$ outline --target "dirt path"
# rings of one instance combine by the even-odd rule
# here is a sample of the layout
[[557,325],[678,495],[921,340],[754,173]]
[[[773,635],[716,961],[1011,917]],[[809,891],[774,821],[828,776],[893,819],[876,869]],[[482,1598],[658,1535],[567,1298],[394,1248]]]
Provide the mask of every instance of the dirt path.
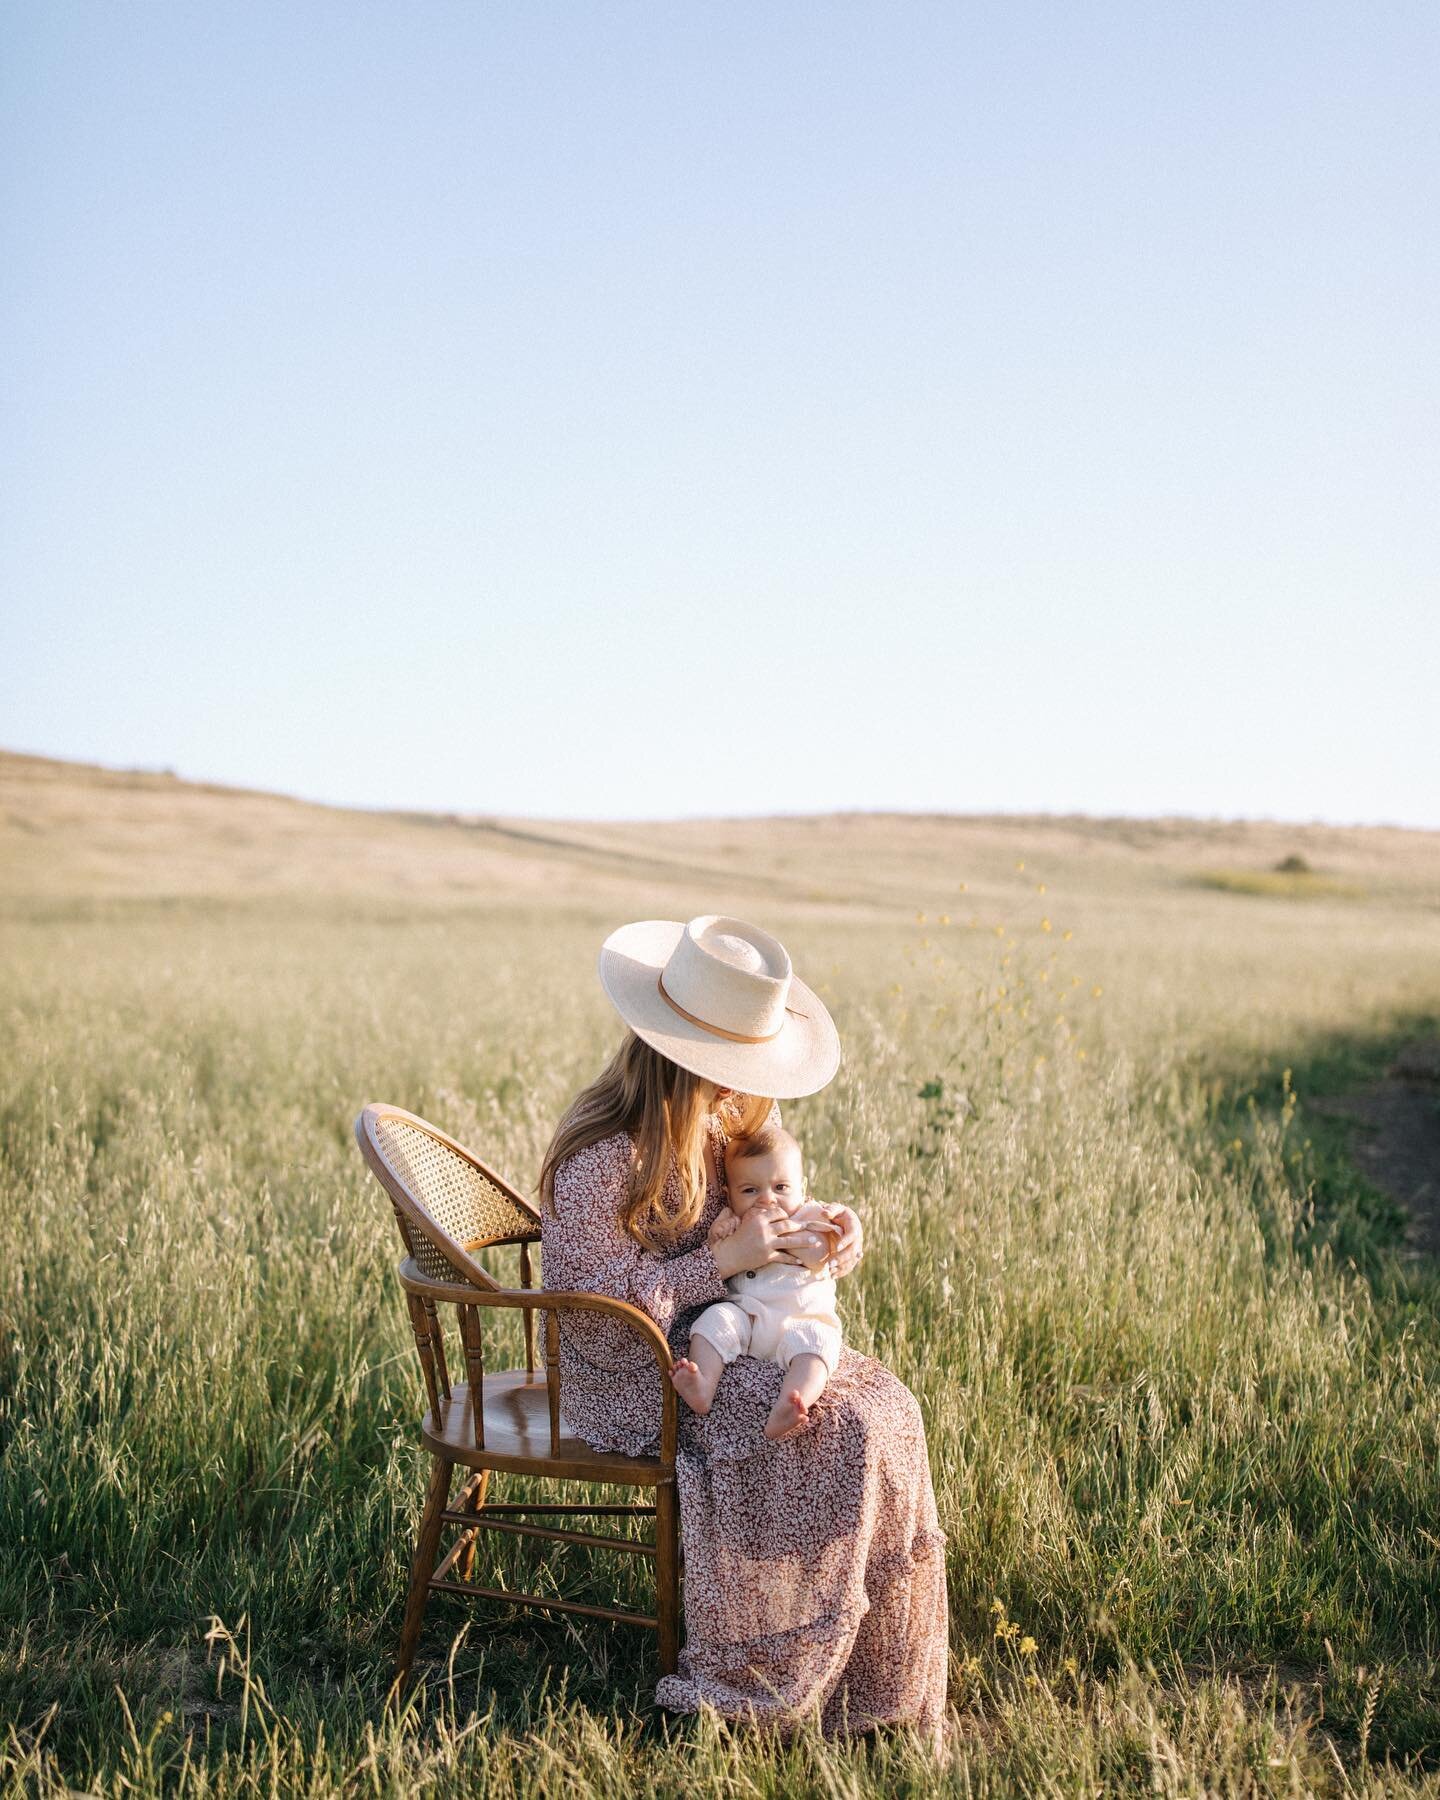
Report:
[[1403,1207],[1410,1216],[1402,1255],[1412,1258],[1425,1255],[1440,1258],[1440,1037],[1415,1041],[1402,1050],[1383,1077],[1348,1094],[1312,1101],[1315,1110],[1348,1122],[1350,1152],[1364,1177]]

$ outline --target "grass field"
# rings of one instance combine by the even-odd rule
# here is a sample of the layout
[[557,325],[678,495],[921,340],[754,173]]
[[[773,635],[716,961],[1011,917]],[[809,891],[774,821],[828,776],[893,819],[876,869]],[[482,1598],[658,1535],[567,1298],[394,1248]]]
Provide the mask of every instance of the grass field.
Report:
[[[1440,1020],[1440,836],[1394,830],[1061,819],[864,818],[596,826],[366,814],[6,756],[0,759],[1,1082],[0,1766],[14,1791],[227,1794],[1360,1793],[1440,1794],[1440,1269],[1406,1250],[1397,1209],[1359,1180],[1310,1098]],[[394,1279],[394,1224],[349,1135],[365,1099],[396,1100],[473,1143],[528,1188],[554,1118],[619,1035],[593,974],[599,939],[623,919],[730,909],[778,931],[836,1014],[846,1058],[829,1090],[787,1107],[818,1192],[863,1212],[869,1255],[841,1292],[847,1340],[891,1365],[922,1401],[949,1561],[956,1758],[937,1770],[902,1736],[861,1748],[800,1738],[785,1751],[707,1725],[670,1739],[649,1718],[650,1643],[623,1630],[431,1604],[423,1686],[402,1711],[384,1701],[421,1481],[418,1374]],[[638,1599],[631,1559],[566,1560],[505,1541],[483,1545],[475,1579]],[[1302,894],[1262,879],[1290,854],[1315,872]]]

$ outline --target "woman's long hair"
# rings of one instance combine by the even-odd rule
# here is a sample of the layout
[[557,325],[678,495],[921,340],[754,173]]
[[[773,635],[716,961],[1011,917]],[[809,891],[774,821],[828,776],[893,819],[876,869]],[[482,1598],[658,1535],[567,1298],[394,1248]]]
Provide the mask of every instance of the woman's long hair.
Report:
[[[546,1152],[540,1174],[540,1205],[554,1212],[554,1171],[567,1157],[623,1129],[630,1135],[635,1150],[630,1187],[619,1213],[624,1230],[649,1250],[662,1251],[695,1226],[702,1212],[706,1193],[703,1122],[707,1111],[709,1083],[658,1053],[632,1032],[628,1034],[600,1075],[577,1095],[562,1118]],[[736,1094],[730,1104],[734,1134],[750,1133],[764,1123],[773,1102],[768,1098]],[[678,1178],[679,1202],[666,1199],[672,1165]]]

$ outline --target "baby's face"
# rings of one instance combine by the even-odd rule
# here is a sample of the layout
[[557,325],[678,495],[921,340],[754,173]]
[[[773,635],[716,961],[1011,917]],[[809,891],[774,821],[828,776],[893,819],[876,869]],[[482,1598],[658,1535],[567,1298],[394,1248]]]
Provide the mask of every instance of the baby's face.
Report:
[[755,1205],[773,1204],[788,1214],[793,1213],[805,1200],[802,1159],[798,1146],[783,1145],[761,1156],[727,1159],[727,1181],[731,1211],[742,1216]]

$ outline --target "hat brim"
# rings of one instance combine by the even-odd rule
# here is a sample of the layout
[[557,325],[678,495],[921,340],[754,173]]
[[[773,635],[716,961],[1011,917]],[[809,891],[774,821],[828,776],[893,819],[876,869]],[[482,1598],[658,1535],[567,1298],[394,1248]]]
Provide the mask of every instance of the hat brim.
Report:
[[821,1090],[833,1079],[840,1062],[840,1038],[826,1007],[793,972],[784,1024],[776,1037],[760,1043],[734,1042],[678,1015],[659,991],[659,976],[684,931],[684,922],[649,920],[627,924],[609,935],[599,954],[599,975],[604,991],[626,1024],[646,1043],[679,1066],[738,1092],[781,1098],[799,1098]]

